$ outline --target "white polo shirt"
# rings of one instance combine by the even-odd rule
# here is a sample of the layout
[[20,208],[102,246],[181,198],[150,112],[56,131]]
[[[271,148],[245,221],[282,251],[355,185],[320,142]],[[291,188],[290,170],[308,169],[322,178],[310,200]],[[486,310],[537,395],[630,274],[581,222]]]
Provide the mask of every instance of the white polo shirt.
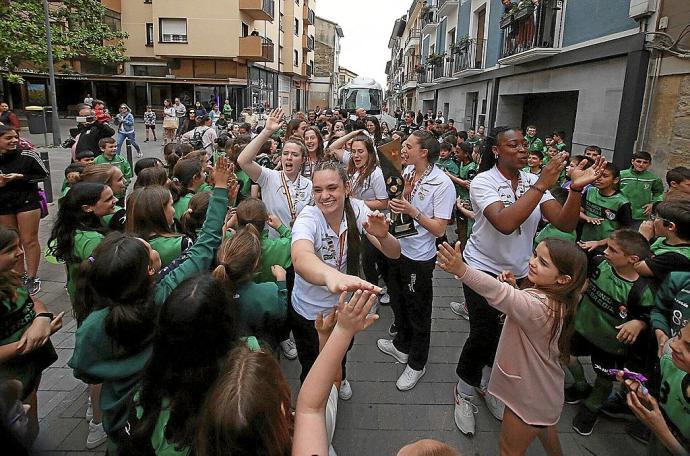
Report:
[[527,276],[529,266],[528,262],[533,250],[533,240],[542,215],[540,205],[554,198],[549,191],[545,192],[536,208],[519,229],[508,235],[501,234],[482,213],[489,205],[501,201],[507,208],[521,196],[538,180],[539,176],[521,171],[517,191],[513,192],[511,181],[501,174],[495,165],[493,168],[477,175],[472,181],[470,187],[470,199],[475,212],[475,223],[464,251],[465,262],[472,267],[498,275],[504,271],[511,271],[519,279]]
[[[415,185],[420,186],[414,193],[411,204],[426,216],[449,220],[451,219],[456,197],[454,185],[448,176],[437,167],[433,166],[432,171]],[[400,239],[401,253],[407,258],[417,261],[426,261],[435,257],[437,249],[435,243],[436,237],[420,224],[415,221],[414,224],[419,234]],[[414,172],[414,166],[407,166],[402,175],[408,175]]]
[[[296,217],[306,206],[312,205],[312,184],[311,180],[300,175],[292,182],[283,173],[283,172],[262,167],[262,171],[257,180],[257,182],[261,188],[261,197],[267,208],[269,214],[277,216],[285,226],[290,227],[293,223],[290,206],[288,202],[288,195],[292,203]],[[275,238],[279,237],[279,233],[269,226],[269,238]],[[287,184],[287,191],[284,185]]]
[[[308,206],[301,211],[293,227],[292,234],[292,244],[299,240],[307,240],[313,243],[315,255],[327,265],[336,269],[343,273],[347,273],[347,221],[344,214],[340,226],[339,232],[335,233],[328,224],[323,214],[319,208],[314,206]],[[297,313],[308,320],[315,320],[317,315],[334,307],[338,302],[339,294],[333,294],[324,286],[317,286],[308,282],[296,272],[291,304]],[[356,219],[358,232],[363,233],[363,225],[371,212],[362,200],[350,199]]]
[[[376,166],[370,175],[363,181],[361,185],[356,185],[359,178],[360,172],[356,171],[350,178],[350,182],[352,190],[352,197],[358,199],[366,201],[373,200],[385,200],[389,198],[386,188],[384,177],[380,167]],[[346,168],[349,164],[351,157],[351,153],[347,150],[343,155],[342,161]]]

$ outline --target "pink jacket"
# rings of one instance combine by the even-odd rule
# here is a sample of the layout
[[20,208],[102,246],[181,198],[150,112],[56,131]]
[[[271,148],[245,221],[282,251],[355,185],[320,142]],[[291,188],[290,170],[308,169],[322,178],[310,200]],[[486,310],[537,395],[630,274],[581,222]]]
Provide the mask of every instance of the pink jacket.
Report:
[[527,424],[546,426],[555,425],[559,420],[564,401],[564,372],[559,362],[558,333],[550,344],[552,323],[545,294],[535,289],[518,290],[480,271],[468,267],[467,271],[460,279],[463,283],[485,298],[491,306],[507,315],[499,342],[489,385],[489,392],[499,398],[518,416]]

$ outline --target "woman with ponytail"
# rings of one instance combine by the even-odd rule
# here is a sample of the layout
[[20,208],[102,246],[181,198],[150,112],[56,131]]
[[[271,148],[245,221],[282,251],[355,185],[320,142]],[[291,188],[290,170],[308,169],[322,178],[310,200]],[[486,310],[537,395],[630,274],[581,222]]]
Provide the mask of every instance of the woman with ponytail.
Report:
[[[103,410],[103,427],[110,440],[109,452],[114,451],[119,440],[126,436],[125,427],[134,390],[151,356],[151,341],[157,311],[175,288],[187,278],[209,269],[215,251],[220,244],[222,227],[227,210],[228,198],[227,182],[231,172],[228,161],[221,157],[216,165],[215,172],[218,179],[210,201],[206,220],[196,243],[183,255],[161,270],[160,256],[146,241],[130,234],[110,233],[82,265],[77,295],[77,306],[85,309],[86,318],[77,331],[74,353],[69,363],[76,377],[90,383],[102,383],[101,406]],[[128,277],[123,284],[122,277]]]
[[199,189],[201,185],[205,183],[206,179],[206,173],[201,162],[197,159],[188,159],[184,158],[179,160],[174,166],[170,185],[170,190],[173,200],[173,205],[175,212],[175,218],[179,221],[181,217],[188,208],[190,200]]
[[[364,202],[349,197],[350,186],[345,169],[335,162],[323,162],[316,167],[312,180],[315,205],[307,207],[300,213],[293,227],[292,242],[292,259],[296,273],[290,318],[302,369],[300,380],[305,379],[318,354],[318,338],[314,325],[317,316],[332,309],[337,303],[341,292],[359,289],[381,292],[380,288],[360,278],[360,260],[362,236],[366,236],[371,244],[389,258],[398,258],[400,254],[400,243],[388,231],[388,224],[380,212],[371,212]],[[350,399],[352,392],[347,378],[343,359],[343,381],[340,394],[342,399]]]
[[102,224],[111,230],[124,231],[125,212],[124,205],[124,196],[126,191],[126,187],[123,173],[118,167],[110,164],[91,164],[86,166],[80,175],[80,182],[86,182],[102,184],[110,187],[115,197],[122,205],[115,205],[113,213],[104,215],[101,219]]

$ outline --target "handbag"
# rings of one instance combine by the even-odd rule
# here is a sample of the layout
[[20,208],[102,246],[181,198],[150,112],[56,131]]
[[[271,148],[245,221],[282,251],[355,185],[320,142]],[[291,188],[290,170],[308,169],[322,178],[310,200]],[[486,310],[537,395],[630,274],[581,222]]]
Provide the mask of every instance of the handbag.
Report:
[[178,127],[178,119],[176,118],[165,118],[163,121],[163,128],[166,129],[177,129]]

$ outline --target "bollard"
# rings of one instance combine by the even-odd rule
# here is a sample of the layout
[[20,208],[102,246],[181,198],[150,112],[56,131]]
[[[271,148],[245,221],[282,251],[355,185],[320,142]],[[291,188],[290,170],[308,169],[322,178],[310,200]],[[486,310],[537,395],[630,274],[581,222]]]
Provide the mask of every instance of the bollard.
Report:
[[130,139],[126,137],[125,141],[126,153],[126,157],[128,162],[133,169],[133,167],[132,148]]
[[[43,131],[44,141],[44,147],[48,146],[47,132],[48,130],[45,109],[42,110],[43,123],[44,127]],[[52,201],[52,197],[51,195],[51,199]],[[46,156],[47,158],[47,153]]]
[[43,182],[43,186],[46,197],[48,203],[53,203],[53,196],[52,183],[50,175],[50,167],[49,156],[47,151],[40,151],[40,156],[45,166],[48,171],[48,175],[46,177]]

